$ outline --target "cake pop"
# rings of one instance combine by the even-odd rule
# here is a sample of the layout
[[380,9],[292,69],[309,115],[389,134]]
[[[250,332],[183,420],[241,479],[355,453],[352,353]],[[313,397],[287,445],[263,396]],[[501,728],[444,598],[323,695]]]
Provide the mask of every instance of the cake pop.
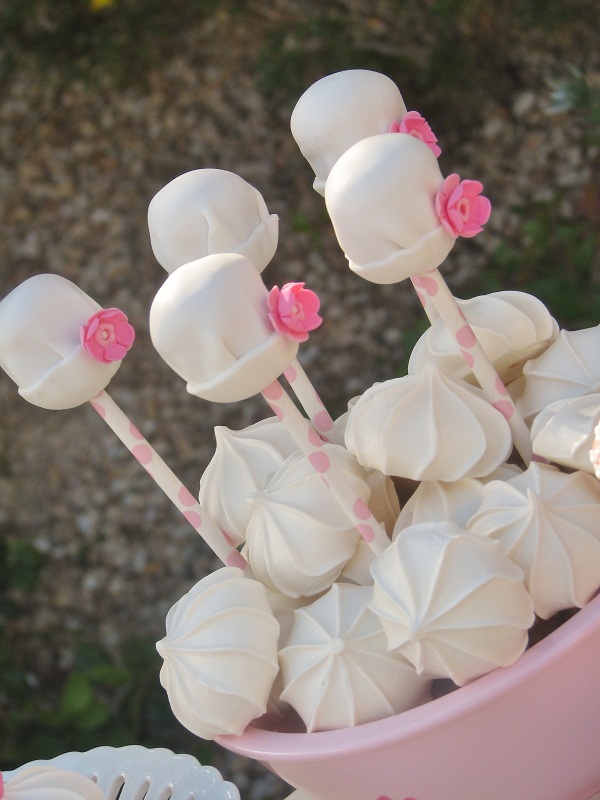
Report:
[[184,726],[201,738],[210,739],[225,733],[240,734],[251,721],[265,712],[270,692],[278,670],[277,657],[279,626],[269,605],[264,587],[235,567],[223,567],[202,579],[170,609],[166,621],[166,635],[156,646],[164,661],[160,674],[161,683],[167,692],[173,713]]
[[260,192],[238,175],[221,169],[196,169],[174,178],[153,197],[148,207],[148,224],[152,249],[158,262],[170,273],[184,264],[214,253],[238,253],[248,258],[260,273],[268,265],[276,251],[278,236],[278,216],[270,213]]

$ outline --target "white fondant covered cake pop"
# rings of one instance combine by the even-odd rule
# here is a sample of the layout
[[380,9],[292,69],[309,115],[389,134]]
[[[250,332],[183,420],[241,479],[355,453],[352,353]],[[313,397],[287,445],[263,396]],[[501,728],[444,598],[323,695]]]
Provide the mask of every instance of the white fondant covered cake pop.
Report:
[[179,721],[195,734],[207,740],[222,734],[240,734],[251,721],[265,712],[270,691],[278,671],[277,656],[279,626],[269,605],[264,586],[235,567],[224,567],[202,579],[170,609],[166,622],[167,635],[156,646],[164,661],[160,674],[161,683],[167,692],[172,710]]
[[133,342],[134,334],[126,316],[117,309],[104,309],[71,281],[54,274],[41,274],[30,278],[18,286],[0,302],[0,365],[17,385],[19,394],[32,404],[53,410],[73,408],[93,398],[106,387],[120,366],[123,357]]
[[153,197],[148,210],[148,222],[151,245],[157,261],[170,273],[186,263],[217,253],[236,253],[247,257],[261,273],[276,252],[278,237],[278,216],[270,213],[260,192],[235,173],[218,169],[199,169],[180,175],[165,186]]
[[[326,485],[305,456],[299,453],[289,457],[271,477],[262,491],[255,492],[249,499],[254,511],[246,532],[246,543],[243,553],[257,578],[274,591],[294,597],[317,595],[326,590],[339,575],[343,567],[354,554],[360,534],[349,520],[347,514],[333,501]],[[335,445],[325,445],[324,450],[330,459],[334,459],[365,504],[369,499],[370,491],[361,474],[362,470],[351,455],[345,450]]]
[[0,772],[0,799],[5,800],[104,800],[104,794],[93,780],[81,774],[65,770],[52,765],[34,765],[21,770],[3,784]]
[[155,297],[150,313],[150,332],[155,348],[171,368],[186,381],[190,393],[215,402],[231,402],[246,399],[260,392],[282,374],[297,355],[298,342],[274,329],[269,317],[267,302],[269,293],[254,265],[245,257],[233,254],[215,254],[183,265],[169,276]]
[[426,144],[407,134],[373,136],[357,143],[342,155],[330,172],[325,191],[326,204],[338,241],[348,260],[351,269],[367,280],[381,284],[394,283],[437,268],[445,259],[457,240],[443,227],[435,207],[435,197],[442,189],[444,181],[435,156]]
[[215,427],[216,446],[215,453],[202,476],[200,483],[199,501],[211,517],[236,545],[245,541],[247,527],[252,515],[252,507],[248,501],[249,494],[263,488],[268,477],[272,475],[297,448],[286,429],[275,416],[258,422],[239,431],[232,430],[224,426]]
[[525,379],[523,391],[517,402],[517,406],[525,418],[531,421],[535,415],[547,406],[559,400],[600,392],[600,325],[594,327],[572,331],[562,330],[557,338],[547,350],[538,357],[526,363],[523,370]]
[[[458,304],[474,333],[505,385],[520,376],[524,362],[542,353],[558,335],[558,325],[541,301],[531,295],[522,292],[502,291],[472,298],[467,300],[457,300]],[[426,363],[436,362],[447,375],[468,380],[471,374],[470,369],[459,349],[455,338],[438,317],[418,341],[412,351],[408,365],[408,373],[413,374],[421,370]]]
[[413,667],[403,657],[388,651],[386,638],[376,617],[368,608],[372,593],[370,587],[334,584],[326,594],[310,605],[294,612],[294,624],[286,643],[279,655],[284,687],[280,698],[292,705],[302,718],[309,732],[353,726],[395,714],[419,704],[429,697],[429,681],[418,677]]
[[518,659],[527,645],[527,630],[534,623],[533,603],[523,583],[523,572],[494,541],[468,533],[451,522],[416,524],[401,530],[389,549],[376,558],[372,566],[374,581],[372,608],[379,618],[387,637],[390,649],[397,650],[415,666],[419,674],[434,677],[449,677],[460,686],[499,666],[508,666]]
[[324,195],[325,184],[331,169],[342,154],[358,141],[373,135],[387,133],[394,122],[400,122],[406,113],[406,108],[399,90],[393,81],[385,75],[369,70],[356,69],[342,71],[326,76],[310,86],[298,100],[291,117],[291,130],[300,150],[315,172],[314,189]]
[[509,557],[523,569],[527,588],[533,599],[537,615],[546,620],[561,609],[584,606],[600,586],[600,487],[592,475],[581,472],[566,474],[549,465],[532,462],[526,472],[506,482],[492,481],[484,486],[480,510],[469,520],[468,529],[475,534],[498,541]]
[[594,435],[594,429],[600,418],[600,393],[596,393],[557,401],[546,407],[534,419],[531,430],[533,449],[537,455],[562,466],[589,472],[594,472],[590,456]]
[[350,411],[346,432],[346,445],[362,465],[377,469],[386,474],[417,480],[436,480],[453,481],[461,478],[485,476],[505,461],[512,448],[512,439],[506,420],[485,398],[480,390],[460,380],[454,380],[444,375],[435,364],[430,364],[417,374],[390,380],[373,386],[363,394]]

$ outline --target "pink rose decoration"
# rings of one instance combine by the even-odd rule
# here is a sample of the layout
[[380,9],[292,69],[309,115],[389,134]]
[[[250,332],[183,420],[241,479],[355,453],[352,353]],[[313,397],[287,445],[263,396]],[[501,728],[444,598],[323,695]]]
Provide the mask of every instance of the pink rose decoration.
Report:
[[318,314],[320,303],[318,296],[312,291],[304,288],[305,283],[299,282],[286,283],[280,290],[276,285],[270,292],[268,298],[268,315],[275,330],[296,341],[303,342],[308,339],[308,333],[321,325],[322,319]]
[[390,126],[389,133],[404,133],[412,136],[424,142],[434,154],[437,159],[441,153],[441,149],[437,144],[438,139],[434,134],[424,117],[418,111],[410,111],[405,114],[400,122],[394,121]]
[[457,174],[451,174],[445,179],[441,191],[435,196],[435,209],[445,230],[453,236],[473,237],[483,229],[483,225],[488,221],[491,211],[491,204],[488,198],[481,195],[483,187],[479,181],[469,180],[461,180]]
[[127,316],[117,308],[110,308],[101,310],[92,315],[86,323],[80,327],[80,336],[82,345],[95,360],[104,363],[108,363],[122,359],[131,347],[135,337],[135,332],[133,328],[128,322]]

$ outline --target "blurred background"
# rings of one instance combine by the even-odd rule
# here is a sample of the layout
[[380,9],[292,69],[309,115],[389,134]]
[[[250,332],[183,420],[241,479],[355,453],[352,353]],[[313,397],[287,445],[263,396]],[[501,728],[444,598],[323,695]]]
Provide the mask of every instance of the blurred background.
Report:
[[[152,256],[145,215],[152,196],[172,178],[191,169],[216,167],[236,172],[255,186],[280,221],[279,248],[263,277],[267,286],[300,279],[321,296],[324,324],[300,350],[300,359],[332,414],[340,415],[349,399],[375,382],[403,374],[411,347],[427,325],[410,285],[374,286],[350,272],[333,234],[322,198],[312,190],[312,173],[289,133],[289,117],[298,97],[316,79],[340,69],[361,67],[384,72],[399,85],[407,107],[426,116],[442,145],[441,171],[481,180],[494,207],[484,234],[456,245],[443,270],[459,298],[500,289],[528,290],[542,299],[562,326],[573,329],[600,323],[600,25],[596,0],[392,0],[319,2],[315,0],[170,0],[4,0],[0,5],[0,298],[34,273],[55,272],[75,282],[103,306],[122,307],[137,330],[137,342],[109,387],[112,396],[194,494],[214,448],[213,426],[243,427],[269,414],[260,397],[238,404],[212,405],[193,397],[153,350],[148,335],[148,309],[166,274]],[[17,395],[15,384],[0,374],[0,768],[74,749],[132,742],[190,752],[220,768],[250,799],[281,796],[281,787],[262,770],[189,736],[173,717],[158,679],[160,661],[153,644],[164,635],[164,618],[170,606],[219,562],[89,406],[54,413],[29,405]]]

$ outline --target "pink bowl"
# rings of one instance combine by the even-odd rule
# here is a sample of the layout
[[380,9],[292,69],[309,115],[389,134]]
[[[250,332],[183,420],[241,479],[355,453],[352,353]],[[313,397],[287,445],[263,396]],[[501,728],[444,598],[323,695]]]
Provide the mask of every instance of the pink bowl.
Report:
[[347,729],[307,734],[270,731],[249,726],[241,736],[222,736],[217,741],[229,750],[264,763],[288,783],[326,800],[500,800],[586,800],[600,790],[600,595],[558,629],[530,649],[511,667],[501,668],[452,693],[393,717]]

